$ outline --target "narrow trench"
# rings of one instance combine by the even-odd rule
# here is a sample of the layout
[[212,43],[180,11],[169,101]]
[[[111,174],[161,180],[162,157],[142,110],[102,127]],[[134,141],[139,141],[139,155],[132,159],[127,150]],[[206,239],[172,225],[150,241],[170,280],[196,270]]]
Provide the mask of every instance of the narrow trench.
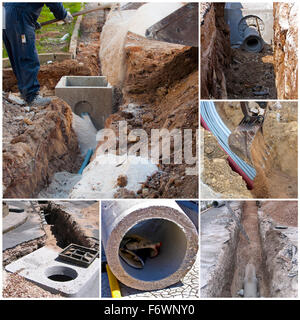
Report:
[[243,203],[242,214],[242,224],[246,233],[249,236],[250,244],[240,231],[239,234],[234,264],[233,277],[230,287],[226,288],[227,294],[232,297],[239,297],[239,291],[244,288],[245,271],[247,264],[253,264],[255,267],[256,276],[258,283],[258,297],[269,297],[270,295],[268,276],[265,265],[259,230],[258,217],[258,209],[255,201],[247,201]]
[[45,217],[47,223],[44,227],[45,232],[47,237],[45,245],[52,247],[58,250],[66,248],[68,245],[72,243],[88,247],[92,247],[90,241],[81,233],[80,229],[76,227],[76,222],[72,221],[71,216],[65,212],[58,208],[54,207],[50,204],[49,204],[41,208]]

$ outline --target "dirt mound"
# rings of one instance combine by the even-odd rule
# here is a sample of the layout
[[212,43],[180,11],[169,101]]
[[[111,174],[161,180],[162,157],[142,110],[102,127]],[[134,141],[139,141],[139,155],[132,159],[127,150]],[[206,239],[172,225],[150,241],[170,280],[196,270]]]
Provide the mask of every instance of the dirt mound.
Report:
[[263,201],[262,204],[262,209],[266,218],[271,218],[278,223],[284,225],[293,226],[297,227],[298,223],[298,205],[296,201]]
[[35,108],[35,110],[27,113],[24,108],[19,105],[10,103],[4,99],[3,104],[3,184],[4,198],[33,198],[49,181],[55,172],[66,170],[73,173],[80,165],[74,160],[77,159],[79,154],[79,150],[76,136],[72,128],[72,112],[70,107],[66,103],[59,99],[54,99],[48,106],[41,108]]
[[[55,62],[49,65],[42,65],[39,72],[38,76],[38,80],[40,84],[41,88],[45,87],[49,90],[53,90],[58,82],[62,76],[87,76],[91,75],[93,68],[86,65],[75,60],[65,60],[60,62]],[[12,69],[3,69],[3,91],[8,92],[18,92],[17,83],[16,77],[14,75]]]
[[[107,119],[105,127],[113,130],[118,136],[118,121],[123,120],[127,121],[128,134],[132,129],[143,129],[147,132],[149,139],[151,136],[151,129],[191,129],[193,137],[192,155],[196,155],[196,142],[198,123],[198,49],[156,41],[149,40],[129,32],[125,38],[124,49],[124,67],[123,98],[124,104],[119,111]],[[172,164],[174,156],[174,147],[171,143],[171,164],[158,164],[161,171],[155,174],[142,184],[136,197],[149,198],[165,197],[170,198],[193,198],[198,197],[198,180],[196,175],[187,175],[186,170],[189,166],[185,163],[176,165]],[[104,47],[100,51],[103,74],[107,76],[110,82],[117,83],[120,59],[119,52],[115,47],[116,59],[109,60],[107,56],[103,57]],[[112,19],[103,29],[101,37],[103,46],[108,41],[107,36],[114,28]],[[128,141],[128,149],[137,141]]]
[[227,155],[221,148],[218,143],[216,139],[209,131],[202,129],[202,133],[204,137],[203,158],[204,156],[203,163],[204,167],[201,178],[203,182],[209,186],[214,192],[221,193],[223,198],[253,198],[249,190],[248,190],[245,182],[240,175],[232,170],[227,160]]

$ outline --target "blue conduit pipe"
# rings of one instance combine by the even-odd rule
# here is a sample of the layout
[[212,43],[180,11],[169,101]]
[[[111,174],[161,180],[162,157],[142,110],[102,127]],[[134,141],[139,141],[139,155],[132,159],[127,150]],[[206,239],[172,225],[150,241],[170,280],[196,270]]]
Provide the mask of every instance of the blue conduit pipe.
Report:
[[93,153],[93,149],[89,149],[86,154],[83,162],[79,171],[78,170],[78,174],[82,174],[82,173],[84,169],[88,164]]
[[231,132],[224,123],[220,117],[215,107],[214,102],[210,101],[201,101],[201,123],[204,128],[210,130],[216,138],[219,144],[222,148],[229,156],[229,161],[233,167],[244,179],[247,183],[248,187],[253,188],[253,181],[256,175],[255,169],[240,158],[231,150],[228,144],[228,138]]

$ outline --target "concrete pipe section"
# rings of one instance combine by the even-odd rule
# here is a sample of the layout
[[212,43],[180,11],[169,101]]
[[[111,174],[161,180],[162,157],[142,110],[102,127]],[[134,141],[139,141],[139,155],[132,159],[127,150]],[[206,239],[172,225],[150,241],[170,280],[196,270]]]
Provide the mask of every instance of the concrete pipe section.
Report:
[[215,199],[212,204],[214,208],[218,208],[222,206],[225,206],[225,201],[220,201],[222,200],[216,201]]
[[[180,281],[191,268],[195,262],[198,249],[198,234],[194,225],[181,208],[173,200],[161,200],[141,201],[133,200],[129,201],[123,200],[117,201],[102,201],[102,241],[108,264],[112,271],[119,281],[128,286],[137,289],[147,291],[161,289],[167,287]],[[119,257],[119,251],[120,245],[125,236],[130,234],[134,234],[152,241],[161,243],[159,253],[156,257],[147,259],[143,268],[139,269],[132,267]]]
[[259,52],[263,49],[264,45],[264,41],[263,40],[260,36],[258,32],[255,28],[251,27],[247,27],[245,31],[244,32],[244,37],[242,46],[246,51],[253,52]]
[[233,2],[235,3],[228,2],[225,6],[225,12],[224,14],[226,22],[230,29],[230,38],[231,46],[235,48],[241,47],[245,50],[251,52],[260,52],[263,48],[265,44],[271,45],[273,41],[273,3],[255,3]]

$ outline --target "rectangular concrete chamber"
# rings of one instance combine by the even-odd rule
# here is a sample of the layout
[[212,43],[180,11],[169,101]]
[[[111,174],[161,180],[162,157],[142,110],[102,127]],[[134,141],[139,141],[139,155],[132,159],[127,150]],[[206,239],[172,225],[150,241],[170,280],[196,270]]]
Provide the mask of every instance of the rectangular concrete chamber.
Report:
[[80,116],[82,113],[87,112],[90,116],[94,125],[98,130],[104,127],[105,119],[112,114],[112,86],[107,82],[106,77],[100,76],[63,76],[55,87],[55,95],[63,100],[70,105],[74,113]]
[[63,296],[70,297],[79,297],[94,298],[99,297],[99,258],[96,258],[92,264],[87,268],[65,262],[59,259],[57,251],[47,247],[43,247],[11,263],[5,267],[6,271],[13,273],[17,273],[21,276],[48,291],[55,294],[59,293]]

